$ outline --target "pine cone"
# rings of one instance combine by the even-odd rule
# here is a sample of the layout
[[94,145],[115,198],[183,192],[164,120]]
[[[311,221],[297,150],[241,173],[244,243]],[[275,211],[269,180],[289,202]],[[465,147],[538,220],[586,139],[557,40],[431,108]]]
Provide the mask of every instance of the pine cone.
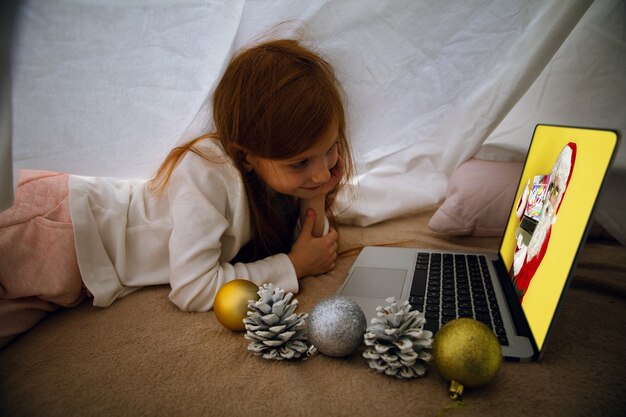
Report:
[[293,293],[286,293],[282,288],[274,288],[272,284],[265,284],[259,288],[258,293],[260,297],[257,301],[249,300],[247,316],[244,320],[246,331],[245,338],[249,340],[248,350],[267,359],[282,360],[298,358],[302,355],[307,353],[308,347],[306,343],[306,313],[294,313],[298,303],[297,299],[293,299]]
[[392,297],[386,300],[390,305],[385,307],[377,306],[377,317],[371,319],[371,323],[364,336],[364,340],[367,347],[363,355],[368,361],[369,366],[379,372],[400,378],[411,378],[424,375],[426,371],[425,365],[430,361],[432,356],[430,350],[433,340],[433,332],[423,329],[425,319],[424,314],[416,310],[410,311],[410,306],[407,300],[399,306]]

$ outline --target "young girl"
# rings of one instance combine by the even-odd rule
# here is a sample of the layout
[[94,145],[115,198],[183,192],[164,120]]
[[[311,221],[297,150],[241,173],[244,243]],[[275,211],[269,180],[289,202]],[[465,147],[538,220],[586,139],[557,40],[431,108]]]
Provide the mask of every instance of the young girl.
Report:
[[93,305],[104,307],[135,290],[148,285],[171,284],[170,300],[184,311],[210,311],[217,291],[225,283],[239,277],[260,285],[271,282],[289,292],[298,292],[298,278],[332,271],[337,255],[337,232],[331,228],[333,201],[342,182],[349,177],[352,167],[342,96],[332,69],[328,63],[295,40],[278,40],[262,43],[239,52],[231,61],[213,95],[214,131],[173,149],[150,182],[87,177],[40,171],[24,171],[19,182],[13,207],[0,214],[0,347],[33,326],[50,311],[79,304],[86,297],[93,297]]

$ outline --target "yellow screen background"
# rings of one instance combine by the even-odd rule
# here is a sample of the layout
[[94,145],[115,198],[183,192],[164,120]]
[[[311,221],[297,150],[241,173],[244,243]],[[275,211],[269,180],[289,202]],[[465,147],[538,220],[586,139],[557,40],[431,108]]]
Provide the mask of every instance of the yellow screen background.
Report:
[[[616,133],[609,131],[578,129],[539,125],[535,131],[514,204],[515,209],[528,179],[532,179],[535,175],[549,174],[559,154],[568,143],[572,142],[576,144],[576,156],[570,181],[553,225],[546,253],[528,288],[523,300],[522,306],[538,348],[542,348],[550,325],[590,215],[617,142]],[[515,244],[515,234],[519,222],[513,209],[505,232],[501,249],[501,256],[508,271],[511,269]]]

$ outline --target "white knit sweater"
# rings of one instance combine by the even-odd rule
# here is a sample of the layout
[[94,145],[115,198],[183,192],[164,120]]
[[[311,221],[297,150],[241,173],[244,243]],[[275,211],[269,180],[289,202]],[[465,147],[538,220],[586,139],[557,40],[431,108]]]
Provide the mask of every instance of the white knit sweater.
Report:
[[270,282],[292,293],[298,292],[298,282],[294,268],[286,254],[278,254],[253,263],[228,263],[251,238],[250,218],[247,198],[241,176],[218,142],[208,139],[198,145],[211,156],[211,162],[189,151],[175,169],[164,194],[155,197],[145,180],[125,180],[113,178],[70,176],[70,210],[73,223],[79,268],[86,287],[94,296],[93,305],[104,307],[133,291],[144,286],[170,283],[170,300],[184,311],[206,311],[211,309],[216,293],[223,284],[236,278],[248,279],[258,285]]

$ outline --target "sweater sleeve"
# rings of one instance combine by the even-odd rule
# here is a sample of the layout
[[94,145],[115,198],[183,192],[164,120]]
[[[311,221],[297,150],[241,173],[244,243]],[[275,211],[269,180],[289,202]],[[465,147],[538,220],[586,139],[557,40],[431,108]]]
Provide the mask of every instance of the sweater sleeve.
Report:
[[[232,264],[228,262],[246,242],[244,236],[243,230],[249,230],[249,221],[247,208],[247,200],[235,198],[244,190],[231,178],[225,178],[224,169],[210,174],[211,180],[201,184],[192,178],[182,179],[183,183],[175,179],[171,185],[178,187],[170,196],[171,213],[173,226],[169,244],[170,260],[170,284],[172,289],[169,296],[170,300],[184,311],[207,311],[212,309],[215,296],[220,288],[226,283],[237,278],[250,280],[258,285],[270,283],[292,293],[298,292],[298,281],[294,267],[286,254],[278,254],[255,262]],[[246,205],[245,210],[238,206]]]

